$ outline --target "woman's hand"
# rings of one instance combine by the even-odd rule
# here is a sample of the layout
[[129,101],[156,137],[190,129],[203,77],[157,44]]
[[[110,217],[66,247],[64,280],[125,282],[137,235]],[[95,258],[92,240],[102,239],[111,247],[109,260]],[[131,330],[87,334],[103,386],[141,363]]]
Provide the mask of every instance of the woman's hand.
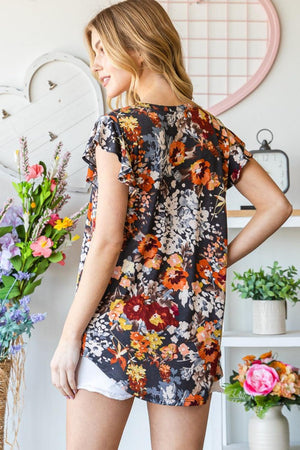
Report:
[[80,357],[81,341],[79,340],[61,340],[58,345],[52,359],[50,364],[51,372],[52,384],[66,397],[74,398],[77,392],[77,386],[75,376],[76,368]]

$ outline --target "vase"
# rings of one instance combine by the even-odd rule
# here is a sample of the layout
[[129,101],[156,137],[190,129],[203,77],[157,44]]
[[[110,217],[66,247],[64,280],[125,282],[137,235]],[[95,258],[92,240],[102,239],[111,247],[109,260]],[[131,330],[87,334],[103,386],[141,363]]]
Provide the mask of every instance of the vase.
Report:
[[287,419],[282,413],[282,405],[278,405],[270,408],[262,419],[255,415],[250,418],[248,426],[248,432],[249,450],[289,450],[289,427]]
[[6,403],[9,383],[11,366],[12,366],[12,359],[6,359],[0,362],[0,450],[3,450],[4,446],[4,439],[5,421]]
[[254,334],[282,334],[286,333],[286,328],[287,306],[286,300],[252,300],[252,330]]

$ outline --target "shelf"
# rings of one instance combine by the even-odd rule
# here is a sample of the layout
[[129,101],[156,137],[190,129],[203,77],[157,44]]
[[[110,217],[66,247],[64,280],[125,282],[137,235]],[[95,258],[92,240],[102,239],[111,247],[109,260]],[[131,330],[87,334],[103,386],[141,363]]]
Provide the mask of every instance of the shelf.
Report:
[[226,331],[223,332],[221,346],[224,347],[296,347],[300,346],[300,330],[295,330],[291,331],[287,331],[285,334],[273,335],[262,335],[254,334],[250,332]]
[[[241,443],[234,443],[236,444],[232,444],[223,446],[223,450],[249,450],[249,446],[247,444]],[[300,450],[300,444],[292,444],[292,446],[290,446],[290,450]]]
[[[227,210],[227,220],[228,228],[242,228],[249,222],[255,211],[253,210]],[[294,209],[290,217],[286,221],[281,227],[300,227],[300,209]]]

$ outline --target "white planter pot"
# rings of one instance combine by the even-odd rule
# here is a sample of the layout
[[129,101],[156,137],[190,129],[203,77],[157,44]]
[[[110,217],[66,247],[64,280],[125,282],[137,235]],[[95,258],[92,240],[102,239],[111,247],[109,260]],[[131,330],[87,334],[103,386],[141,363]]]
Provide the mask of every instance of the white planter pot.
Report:
[[282,334],[286,333],[286,315],[287,307],[286,300],[252,300],[252,330],[254,334]]
[[249,450],[289,450],[289,425],[287,419],[282,413],[282,406],[274,406],[267,411],[263,419],[258,418],[256,415],[251,417],[248,424],[248,432]]

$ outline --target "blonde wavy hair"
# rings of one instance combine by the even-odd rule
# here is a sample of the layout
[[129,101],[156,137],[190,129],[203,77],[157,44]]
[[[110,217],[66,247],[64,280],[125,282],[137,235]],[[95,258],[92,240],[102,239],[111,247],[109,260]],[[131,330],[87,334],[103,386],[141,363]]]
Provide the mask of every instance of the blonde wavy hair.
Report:
[[[168,82],[172,90],[182,103],[189,103],[196,104],[192,101],[193,93],[193,86],[184,66],[181,42],[179,35],[167,13],[160,3],[154,0],[125,0],[112,5],[102,10],[88,22],[84,30],[84,35],[88,50],[92,75],[99,81],[96,73],[92,70],[95,54],[91,44],[91,36],[92,28],[96,29],[111,61],[117,67],[132,73],[130,88],[126,93],[126,105],[135,105],[140,99],[135,87],[140,73],[140,68],[128,52],[135,51],[141,54],[144,59],[143,66],[148,68],[160,75]],[[122,107],[122,93],[116,99],[116,108]],[[111,97],[107,97],[107,104],[112,110]]]

